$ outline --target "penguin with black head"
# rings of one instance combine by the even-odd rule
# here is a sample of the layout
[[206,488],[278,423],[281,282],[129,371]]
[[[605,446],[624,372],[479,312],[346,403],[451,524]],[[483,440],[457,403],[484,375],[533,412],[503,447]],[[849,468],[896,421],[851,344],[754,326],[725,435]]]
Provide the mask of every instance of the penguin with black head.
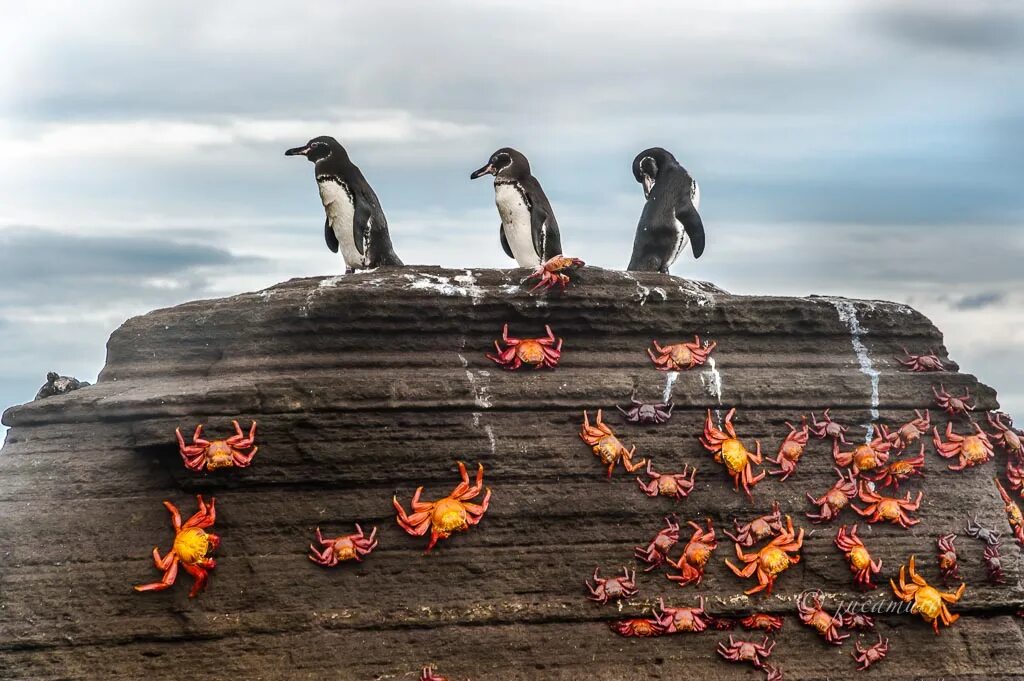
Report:
[[538,180],[532,175],[529,162],[523,154],[514,149],[505,147],[495,151],[485,165],[472,173],[470,178],[475,179],[489,174],[494,176],[495,201],[501,222],[499,229],[500,242],[506,254],[515,259],[520,267],[536,268],[553,257],[562,254],[559,228],[550,204]]
[[695,258],[699,258],[705,249],[705,231],[698,211],[700,192],[697,183],[669,151],[657,147],[645,150],[635,157],[632,167],[634,177],[643,187],[646,202],[640,217],[635,237],[632,255],[627,271],[656,271],[666,274],[689,240]]
[[324,230],[327,247],[336,254],[340,250],[346,265],[346,273],[383,266],[399,266],[403,264],[393,250],[386,219],[375,193],[357,166],[353,164],[343,146],[332,137],[322,136],[311,139],[304,146],[288,149],[285,156],[304,156],[314,164],[316,180],[326,215]]

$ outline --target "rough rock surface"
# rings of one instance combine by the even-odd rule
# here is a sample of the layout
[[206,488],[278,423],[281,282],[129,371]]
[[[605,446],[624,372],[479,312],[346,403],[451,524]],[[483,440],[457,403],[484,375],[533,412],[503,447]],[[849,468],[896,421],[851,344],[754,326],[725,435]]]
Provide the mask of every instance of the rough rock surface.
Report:
[[[702,593],[715,615],[736,615],[758,609],[788,616],[772,658],[791,679],[852,678],[852,639],[840,647],[826,645],[795,619],[795,598],[809,588],[836,599],[888,602],[887,587],[862,596],[832,541],[836,526],[807,523],[805,491],[821,494],[835,481],[829,444],[814,439],[791,480],[766,479],[749,504],[697,442],[705,410],[737,406],[739,434],[774,456],[789,421],[826,407],[862,442],[869,422],[903,423],[915,408],[931,407],[933,383],[978,395],[979,410],[997,407],[995,392],[965,373],[911,374],[894,362],[902,347],[943,351],[940,332],[923,315],[898,304],[826,298],[740,297],[688,280],[585,269],[568,293],[531,297],[517,285],[524,271],[403,269],[332,278],[294,280],[261,292],[190,303],[131,319],[110,337],[106,366],[96,386],[8,410],[3,421],[11,427],[0,461],[0,679],[414,679],[426,662],[453,679],[679,679],[701,674],[724,679],[762,678],[748,666],[727,664],[714,653],[721,632],[626,640],[610,632],[608,621],[647,610],[659,595],[674,605],[692,605]],[[991,479],[1005,459],[960,473],[949,472],[928,443],[927,477],[904,488],[925,491],[920,524],[912,529],[861,523],[861,535],[884,564],[881,584],[914,552],[926,577],[936,583],[935,536],[960,529],[969,513],[1003,530],[1007,585],[987,586],[978,543],[958,539],[967,592],[957,607],[963,619],[937,638],[917,616],[883,617],[879,629],[892,640],[890,656],[864,678],[1023,678],[1024,638],[1015,612],[1024,601],[1020,557]],[[744,597],[746,586],[722,564],[734,548],[724,537],[700,587],[678,588],[659,570],[638,574],[640,595],[619,608],[586,601],[583,583],[597,565],[607,574],[632,563],[633,547],[650,539],[671,511],[685,519],[710,517],[719,529],[767,511],[773,498],[808,532],[801,563],[782,575],[773,596]],[[168,549],[173,535],[161,500],[169,499],[191,514],[197,493],[216,497],[221,545],[208,591],[189,601],[187,574],[167,592],[138,594],[130,586],[159,578],[148,552]],[[493,502],[481,525],[421,554],[426,540],[403,534],[393,521],[392,494],[407,503],[417,485],[426,485],[425,499],[438,498],[455,486],[455,461],[483,462]],[[601,408],[626,442],[667,470],[696,465],[698,486],[684,502],[647,498],[620,467],[611,481],[577,434],[583,409]],[[232,418],[259,420],[259,452],[251,467],[197,475],[184,470],[173,431],[206,422],[209,435],[226,433]],[[513,336],[541,335],[546,322],[566,341],[558,370],[505,373],[484,357],[508,320]],[[379,528],[380,547],[362,563],[326,570],[306,560],[307,546],[317,525],[329,536],[349,531],[355,521]],[[654,369],[644,351],[651,341],[687,341],[696,333],[718,341],[714,364],[672,377]],[[627,426],[613,405],[626,403],[634,388],[647,401],[671,394],[676,412],[664,426]],[[933,408],[933,421],[943,427],[947,418]],[[860,520],[848,509],[840,522]]]

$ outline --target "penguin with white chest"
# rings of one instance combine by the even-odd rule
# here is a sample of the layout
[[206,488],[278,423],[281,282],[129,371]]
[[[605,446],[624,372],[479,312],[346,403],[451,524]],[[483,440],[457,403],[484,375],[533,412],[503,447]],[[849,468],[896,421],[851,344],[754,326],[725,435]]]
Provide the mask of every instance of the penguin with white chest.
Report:
[[537,267],[555,256],[562,254],[559,229],[551,206],[539,182],[531,173],[529,161],[522,153],[510,148],[502,148],[492,154],[487,164],[472,173],[470,178],[475,179],[489,174],[494,176],[495,201],[501,221],[499,232],[501,244],[506,254],[515,259],[520,267]]
[[383,266],[399,266],[403,264],[393,250],[386,220],[375,193],[356,165],[352,163],[345,149],[333,137],[323,136],[311,139],[304,146],[288,149],[285,156],[304,156],[315,165],[315,176],[326,215],[325,238],[328,248],[335,253],[340,251],[346,264],[346,273]]
[[643,187],[646,200],[637,228],[632,255],[627,271],[655,271],[668,274],[671,266],[689,241],[695,258],[699,258],[705,249],[705,232],[698,210],[700,195],[698,184],[669,152],[661,148],[650,148],[637,155],[632,166],[634,177]]

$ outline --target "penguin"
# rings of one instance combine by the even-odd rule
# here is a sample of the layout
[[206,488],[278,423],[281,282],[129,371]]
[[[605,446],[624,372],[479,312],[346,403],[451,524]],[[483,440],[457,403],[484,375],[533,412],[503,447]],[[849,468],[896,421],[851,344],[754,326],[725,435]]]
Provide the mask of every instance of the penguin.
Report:
[[488,174],[494,175],[495,200],[501,221],[499,228],[500,242],[506,254],[515,260],[520,267],[538,267],[551,258],[562,254],[559,228],[551,206],[539,182],[531,173],[529,161],[522,153],[507,147],[498,150],[492,154],[487,164],[472,173],[469,179],[476,179]]
[[646,150],[637,155],[632,164],[633,176],[643,187],[646,202],[638,224],[628,271],[656,271],[666,274],[689,240],[694,257],[699,258],[705,249],[705,232],[698,210],[700,195],[698,184],[667,150],[655,147]]
[[320,136],[309,140],[305,145],[284,151],[286,156],[304,156],[315,165],[315,176],[326,215],[324,233],[328,248],[336,253],[340,250],[345,262],[347,275],[358,269],[375,268],[381,266],[402,266],[402,262],[394,252],[386,220],[376,195],[357,166],[353,164],[343,146],[332,137]]

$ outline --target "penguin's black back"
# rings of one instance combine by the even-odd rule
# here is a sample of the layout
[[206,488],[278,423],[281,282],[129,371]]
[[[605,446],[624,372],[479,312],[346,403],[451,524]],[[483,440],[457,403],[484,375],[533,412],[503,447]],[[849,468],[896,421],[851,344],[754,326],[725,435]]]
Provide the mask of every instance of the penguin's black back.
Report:
[[642,152],[634,162],[634,175],[640,180],[638,167],[640,159],[646,154],[661,152],[658,159],[658,177],[642,210],[635,237],[632,255],[627,271],[656,271],[667,273],[680,237],[679,230],[685,226],[690,233],[689,227],[695,219],[699,229],[699,239],[689,234],[695,257],[699,257],[704,248],[703,229],[692,201],[694,182],[689,174],[668,151],[659,149]]

